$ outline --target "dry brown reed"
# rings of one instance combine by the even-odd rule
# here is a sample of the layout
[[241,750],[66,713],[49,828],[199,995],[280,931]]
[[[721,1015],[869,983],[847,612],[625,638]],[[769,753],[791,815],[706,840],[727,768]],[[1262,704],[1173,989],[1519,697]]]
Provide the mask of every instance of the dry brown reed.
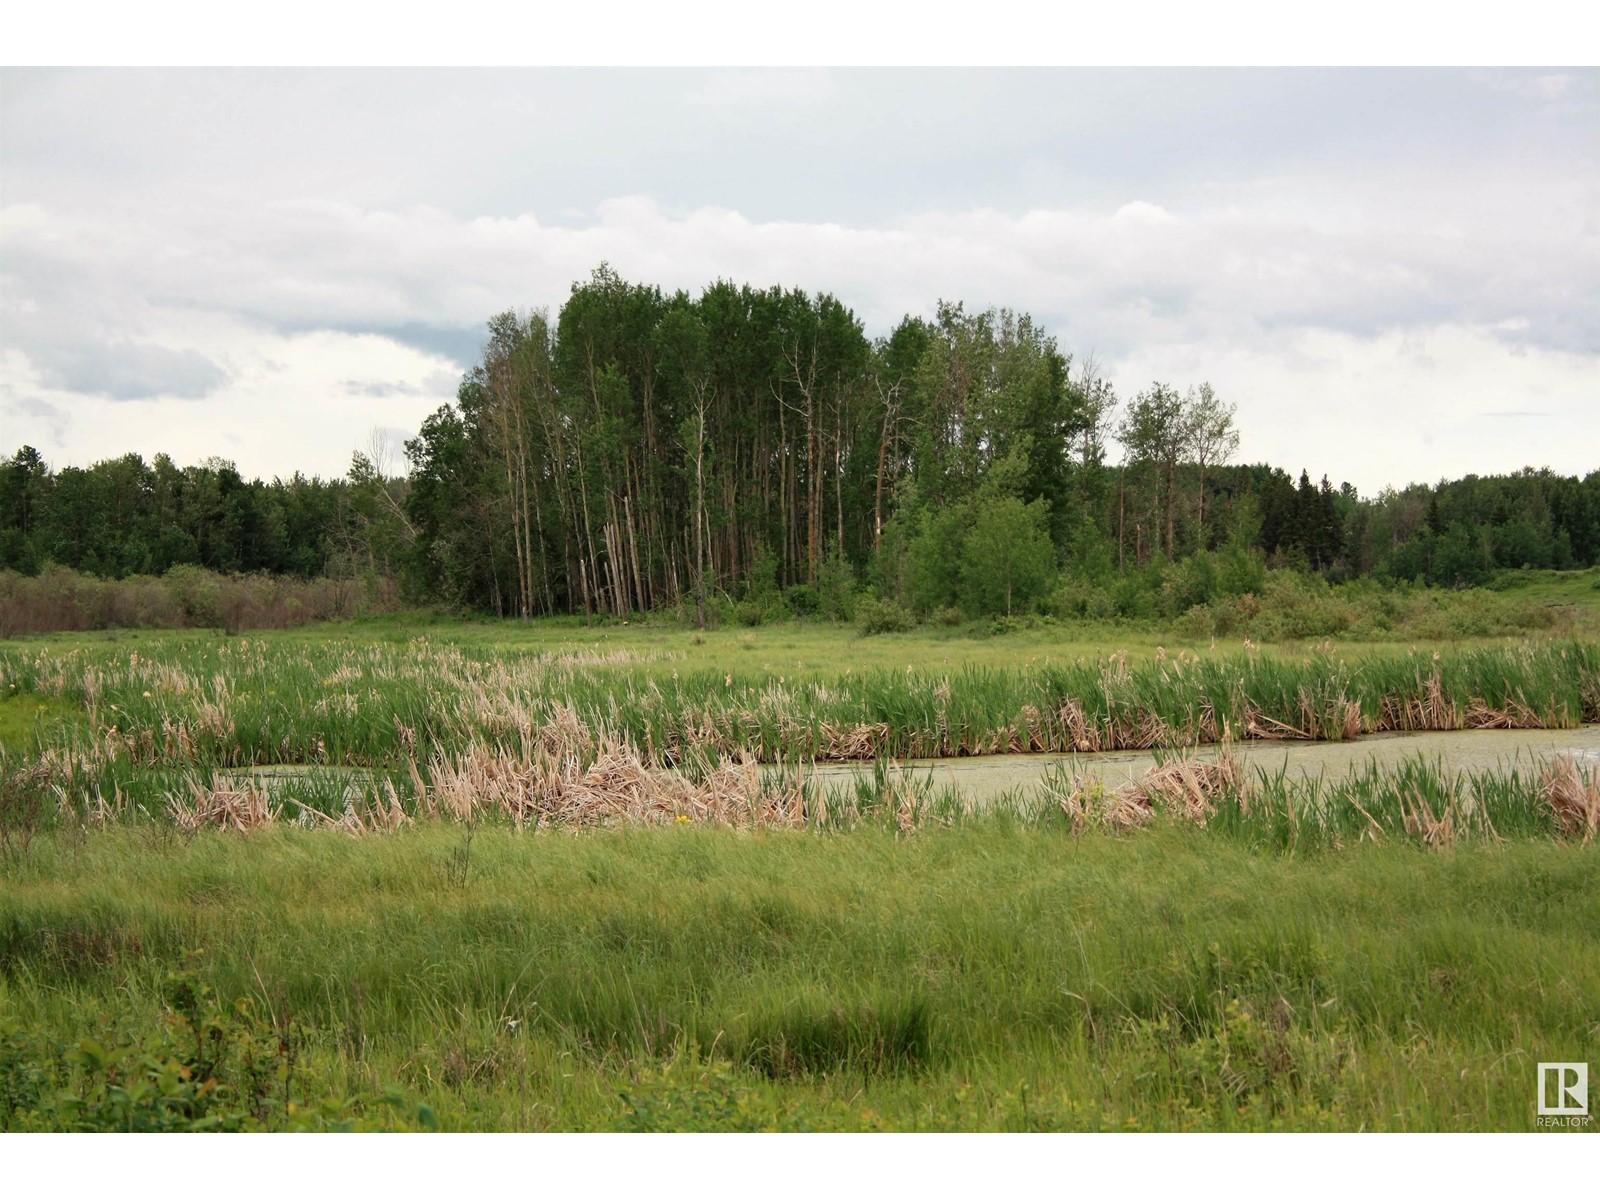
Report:
[[1225,795],[1241,793],[1245,787],[1245,772],[1238,757],[1225,750],[1215,761],[1181,758],[1158,764],[1121,791],[1128,801],[1152,809],[1156,807],[1202,825],[1216,812],[1216,801]]
[[1469,703],[1463,719],[1463,727],[1467,729],[1541,729],[1547,727],[1539,715],[1521,699],[1512,699],[1505,708],[1498,709],[1490,707],[1478,698],[1473,698]]
[[1127,832],[1146,824],[1153,817],[1153,810],[1148,804],[1133,797],[1126,789],[1112,791],[1095,775],[1079,777],[1060,799],[1061,809],[1071,823],[1073,835],[1078,835],[1089,829],[1106,829],[1117,832]]
[[1591,766],[1581,766],[1571,755],[1558,755],[1547,764],[1542,772],[1539,791],[1540,797],[1549,810],[1558,832],[1565,837],[1578,839],[1585,843],[1593,840],[1600,829],[1600,771]]
[[1078,776],[1059,796],[1060,807],[1071,823],[1074,835],[1094,827],[1126,832],[1146,824],[1159,810],[1203,826],[1215,812],[1219,800],[1230,795],[1237,797],[1242,807],[1248,808],[1246,770],[1227,744],[1214,762],[1187,757],[1170,760],[1148,769],[1140,778],[1115,791],[1107,788],[1101,779],[1093,775]]
[[890,733],[890,727],[884,723],[860,723],[844,726],[838,726],[823,722],[820,726],[823,750],[817,757],[830,761],[869,761],[879,754]]
[[1408,794],[1402,794],[1400,800],[1404,830],[1408,835],[1419,837],[1427,845],[1437,848],[1453,844],[1466,831],[1468,822],[1458,797],[1452,790],[1438,814],[1420,790],[1414,789]]
[[810,817],[800,784],[766,781],[754,758],[724,759],[697,781],[675,771],[649,767],[632,748],[608,742],[587,767],[576,757],[537,747],[527,754],[477,743],[461,756],[434,759],[430,765],[431,786],[425,786],[418,808],[425,816],[469,820],[489,814],[510,818],[519,828],[528,824],[572,828],[619,824],[703,823],[740,828],[803,828]]
[[1457,730],[1463,727],[1463,713],[1457,705],[1445,698],[1441,678],[1437,670],[1421,682],[1418,692],[1408,697],[1390,694],[1380,698],[1378,719],[1372,723],[1373,731],[1392,732]]
[[336,819],[313,808],[302,806],[302,813],[306,823],[342,831],[355,836],[395,832],[415,821],[405,811],[397,790],[392,781],[384,780],[384,796],[358,794],[347,796],[343,814]]
[[272,806],[267,792],[251,783],[226,780],[215,775],[209,787],[195,781],[192,785],[193,796],[186,800],[176,796],[169,798],[167,809],[169,816],[184,832],[194,832],[207,826],[247,833],[277,819],[278,810]]

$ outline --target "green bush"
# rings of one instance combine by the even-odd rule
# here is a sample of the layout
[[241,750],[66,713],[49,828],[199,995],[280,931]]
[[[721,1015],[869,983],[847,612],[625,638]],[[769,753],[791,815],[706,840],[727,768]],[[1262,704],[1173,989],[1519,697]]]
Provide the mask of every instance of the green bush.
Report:
[[858,598],[855,575],[847,559],[835,549],[824,560],[819,569],[816,589],[821,615],[832,621],[848,621],[853,618]]
[[1209,603],[1218,593],[1220,588],[1217,568],[1213,557],[1210,553],[1201,552],[1167,566],[1164,572],[1161,587],[1161,606],[1167,616],[1176,616],[1197,605]]
[[864,636],[886,633],[906,632],[912,629],[916,623],[914,616],[904,608],[892,601],[869,598],[861,602],[858,608],[858,627]]
[[822,601],[816,588],[805,584],[798,584],[789,588],[785,594],[785,599],[789,609],[796,617],[804,618],[815,615],[821,607]]
[[1247,635],[1261,642],[1339,637],[1360,640],[1382,640],[1399,637],[1434,640],[1505,635],[1553,627],[1559,618],[1555,608],[1527,604],[1483,589],[1442,590],[1404,583],[1386,586],[1368,578],[1332,586],[1322,578],[1282,569],[1269,572],[1262,592],[1224,597],[1191,608],[1173,624],[1180,636],[1197,638]]
[[1111,600],[1115,616],[1137,619],[1150,619],[1160,615],[1158,606],[1159,568],[1147,568],[1142,570],[1131,570],[1116,580],[1111,591]]

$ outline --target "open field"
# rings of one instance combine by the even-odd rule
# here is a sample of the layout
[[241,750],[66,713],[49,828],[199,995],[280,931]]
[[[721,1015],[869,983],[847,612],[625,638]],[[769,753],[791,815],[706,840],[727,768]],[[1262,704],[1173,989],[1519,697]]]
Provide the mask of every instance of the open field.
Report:
[[[1600,566],[1583,571],[1503,571],[1488,588],[1452,589],[1382,585],[1368,579],[1334,589],[1288,571],[1271,572],[1264,594],[1232,597],[1170,619],[1025,616],[918,626],[911,632],[857,637],[857,627],[819,619],[795,620],[778,594],[752,609],[763,623],[749,628],[735,619],[736,604],[720,596],[720,620],[704,631],[693,631],[688,610],[667,610],[621,618],[546,617],[530,622],[457,617],[428,611],[391,611],[344,620],[316,620],[317,606],[303,606],[294,619],[250,621],[247,613],[223,614],[215,604],[182,604],[170,620],[152,620],[137,604],[87,615],[48,590],[61,573],[34,579],[0,571],[0,609],[9,601],[32,614],[8,622],[0,611],[0,639],[67,647],[148,639],[209,638],[223,629],[269,640],[407,640],[419,636],[465,648],[502,652],[570,652],[577,648],[661,657],[696,667],[821,677],[849,668],[917,664],[946,669],[968,665],[1015,666],[1117,652],[1148,655],[1158,647],[1202,651],[1239,646],[1246,640],[1297,653],[1331,640],[1346,654],[1399,646],[1453,647],[1489,644],[1514,636],[1600,638]],[[201,573],[218,589],[261,592],[260,604],[277,603],[282,581],[260,576],[226,577]],[[75,576],[85,589],[138,591],[162,581],[97,581]],[[184,595],[197,574],[180,572],[175,587]]]

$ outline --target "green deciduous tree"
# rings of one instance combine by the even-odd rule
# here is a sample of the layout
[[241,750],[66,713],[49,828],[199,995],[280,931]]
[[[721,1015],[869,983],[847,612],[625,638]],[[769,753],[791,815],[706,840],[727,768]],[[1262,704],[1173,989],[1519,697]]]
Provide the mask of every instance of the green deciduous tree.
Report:
[[970,529],[961,543],[960,588],[965,607],[973,614],[1013,613],[1020,608],[1025,608],[1047,593],[1055,576],[1055,553],[1048,527],[1048,505],[1041,499],[1025,505],[1013,495],[980,499],[975,506]]

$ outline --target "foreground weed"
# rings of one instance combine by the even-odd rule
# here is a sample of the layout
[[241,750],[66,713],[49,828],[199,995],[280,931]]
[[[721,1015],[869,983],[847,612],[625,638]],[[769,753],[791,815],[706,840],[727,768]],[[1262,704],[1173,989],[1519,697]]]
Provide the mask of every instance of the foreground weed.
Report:
[[265,1022],[247,997],[225,1006],[191,965],[168,974],[160,985],[164,1011],[158,1028],[110,1026],[70,1044],[57,1043],[12,1021],[0,1025],[0,1131],[118,1132],[291,1130],[334,1131],[394,1127],[407,1102],[394,1088],[363,1096],[322,1095],[310,1102],[296,1100],[296,1062],[305,1031],[291,1021]]
[[17,866],[29,858],[36,835],[45,828],[55,805],[55,797],[51,788],[52,774],[48,766],[38,763],[15,765],[0,754],[0,859]]

